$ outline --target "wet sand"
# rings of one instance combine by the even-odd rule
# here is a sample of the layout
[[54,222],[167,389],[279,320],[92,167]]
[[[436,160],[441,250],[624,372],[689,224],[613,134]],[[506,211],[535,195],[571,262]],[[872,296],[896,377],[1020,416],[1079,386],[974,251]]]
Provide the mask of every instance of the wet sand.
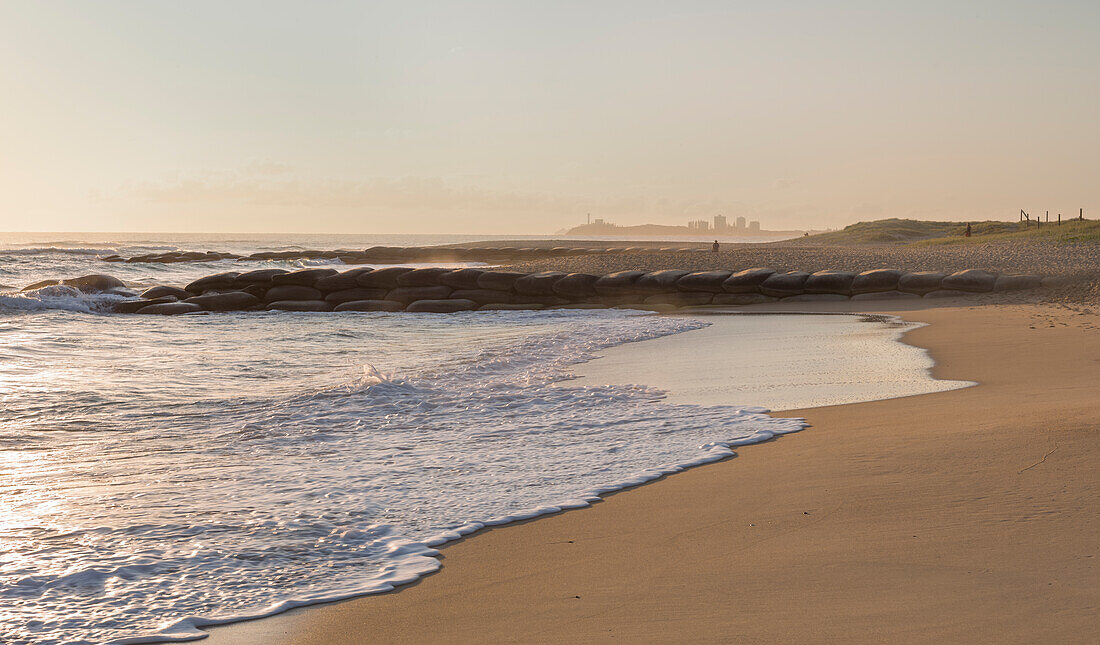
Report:
[[[397,592],[297,610],[272,618],[214,628],[208,643],[569,642],[884,642],[1087,643],[1100,628],[1100,532],[1098,460],[1100,453],[1100,344],[1095,315],[1047,305],[884,304],[884,311],[930,325],[908,332],[904,341],[931,350],[937,378],[979,381],[976,387],[882,401],[782,412],[807,418],[812,428],[768,443],[739,448],[737,458],[697,468],[610,496],[593,507],[487,530],[443,548],[443,570]],[[876,311],[865,303],[824,303],[812,309]]]
[[666,391],[665,402],[675,404],[753,406],[775,411],[854,403],[968,387],[972,382],[933,379],[928,371],[934,363],[924,350],[897,342],[897,338],[913,325],[890,316],[840,315],[762,315],[701,312],[681,315],[707,323],[708,327],[645,341],[641,346],[625,344],[603,350],[597,359],[573,366],[574,379],[558,384],[564,386],[645,384]]

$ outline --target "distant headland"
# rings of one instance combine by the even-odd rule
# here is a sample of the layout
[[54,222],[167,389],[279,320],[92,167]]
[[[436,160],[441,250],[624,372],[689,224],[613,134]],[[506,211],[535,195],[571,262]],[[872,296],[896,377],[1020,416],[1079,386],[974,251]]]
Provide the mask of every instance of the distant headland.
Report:
[[684,226],[649,224],[621,226],[599,218],[590,219],[588,223],[568,229],[564,234],[570,236],[612,235],[617,236],[709,236],[767,237],[771,238],[784,237],[797,237],[807,234],[806,230],[762,230],[759,221],[748,221],[743,217],[738,217],[732,221],[721,215],[716,215],[710,221],[703,219],[690,221]]

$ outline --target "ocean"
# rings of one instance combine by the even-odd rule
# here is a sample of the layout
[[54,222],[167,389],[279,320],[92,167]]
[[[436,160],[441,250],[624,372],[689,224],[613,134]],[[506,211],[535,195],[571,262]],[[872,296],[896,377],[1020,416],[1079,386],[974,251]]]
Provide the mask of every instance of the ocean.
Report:
[[[0,597],[0,643],[127,643],[200,638],[200,626],[272,614],[295,606],[388,590],[439,568],[435,547],[486,526],[590,504],[598,495],[731,455],[733,447],[801,430],[801,420],[769,417],[752,399],[707,406],[670,402],[665,391],[648,385],[572,382],[572,368],[613,347],[701,330],[707,319],[622,310],[469,312],[455,314],[258,312],[166,317],[103,314],[104,297],[17,291],[35,281],[107,272],[139,290],[156,284],[182,285],[197,277],[223,270],[312,266],[323,262],[223,262],[159,265],[103,263],[98,256],[174,249],[252,251],[452,243],[485,236],[220,236],[0,234]],[[879,324],[876,339],[859,338],[863,351],[888,354],[905,389],[928,381],[929,358],[917,348],[898,351],[896,326]],[[807,326],[804,337],[855,333],[848,316]],[[739,343],[776,343],[747,327]],[[844,370],[843,360],[820,369]]]

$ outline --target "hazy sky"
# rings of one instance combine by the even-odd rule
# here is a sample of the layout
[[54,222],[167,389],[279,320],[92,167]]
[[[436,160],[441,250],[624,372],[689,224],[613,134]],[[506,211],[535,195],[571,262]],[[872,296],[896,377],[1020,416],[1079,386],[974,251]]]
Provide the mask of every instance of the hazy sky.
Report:
[[717,213],[761,219],[765,228],[824,227],[889,216],[952,219],[1015,218],[1019,210],[1100,214],[1100,1],[1073,1],[587,2],[209,2],[0,0],[0,230],[272,232],[357,232],[546,233],[584,221],[586,212],[621,223],[676,223]]

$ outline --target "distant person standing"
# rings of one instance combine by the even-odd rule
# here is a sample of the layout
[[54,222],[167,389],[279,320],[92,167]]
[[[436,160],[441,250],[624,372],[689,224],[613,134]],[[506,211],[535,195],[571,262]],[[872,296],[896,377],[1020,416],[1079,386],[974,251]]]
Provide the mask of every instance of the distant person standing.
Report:
[[971,237],[972,230],[971,229],[971,224],[967,223],[964,234],[964,236],[968,238]]
[[713,243],[712,248],[712,252],[718,252],[720,247],[719,243],[716,239]]

